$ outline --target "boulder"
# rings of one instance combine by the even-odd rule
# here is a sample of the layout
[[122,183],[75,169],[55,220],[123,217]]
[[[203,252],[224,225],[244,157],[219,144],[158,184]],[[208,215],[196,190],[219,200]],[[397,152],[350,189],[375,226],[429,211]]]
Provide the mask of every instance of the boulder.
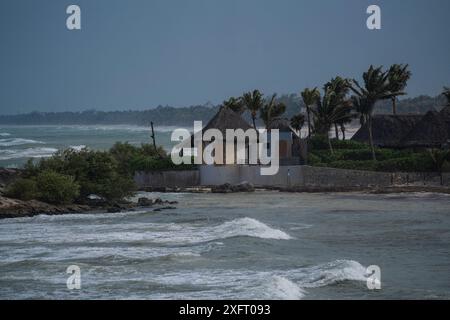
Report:
[[214,193],[229,193],[233,192],[232,187],[232,185],[228,183],[225,183],[225,184],[217,186],[212,187],[211,192]]
[[107,213],[116,213],[121,212],[121,209],[118,207],[110,207],[108,208],[107,209]]
[[83,203],[89,206],[94,207],[104,207],[108,205],[107,200],[102,197],[94,194],[90,194],[84,199]]
[[153,205],[154,204],[153,200],[148,198],[142,197],[138,199],[138,206],[145,207],[149,207]]
[[232,186],[233,193],[234,192],[254,192],[255,190],[254,185],[246,181],[244,181],[237,185]]
[[228,183],[222,184],[224,185],[214,186],[211,190],[212,193],[227,193],[248,192],[254,192],[255,190],[253,184],[245,181],[241,183],[236,185],[232,185]]

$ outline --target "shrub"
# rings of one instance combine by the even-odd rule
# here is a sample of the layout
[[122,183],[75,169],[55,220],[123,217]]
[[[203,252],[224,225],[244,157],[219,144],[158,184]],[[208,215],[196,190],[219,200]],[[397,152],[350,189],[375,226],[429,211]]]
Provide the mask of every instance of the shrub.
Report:
[[335,151],[333,155],[329,150],[316,150],[309,153],[310,156],[312,154],[320,159],[320,162],[324,163],[328,163],[341,160],[340,153],[340,151]]
[[331,142],[334,149],[351,149],[355,150],[362,149],[368,149],[370,145],[352,140],[340,140],[332,139]]
[[45,171],[38,174],[36,178],[37,186],[39,190],[39,199],[46,202],[56,204],[65,204],[72,203],[76,197],[78,197],[80,188],[79,184],[75,182],[73,177],[65,175],[52,171]]
[[22,178],[17,180],[7,187],[6,192],[6,196],[12,198],[18,199],[26,201],[39,198],[38,188],[35,180]]
[[153,171],[176,170],[188,170],[193,169],[197,166],[193,165],[185,164],[179,165],[175,165],[172,161],[170,157],[161,158],[157,158],[142,156],[134,160],[132,166],[135,171]]
[[135,188],[131,174],[125,173],[120,170],[118,162],[109,152],[93,151],[85,149],[81,151],[67,150],[61,152],[48,159],[41,160],[38,166],[38,172],[50,170],[61,174],[73,176],[80,187],[80,198],[84,198],[91,194],[96,194],[110,200],[116,200],[131,195]]
[[434,171],[433,163],[426,155],[422,154],[418,154],[414,155],[411,155],[408,157],[399,158],[386,160],[377,162],[376,169],[377,171],[394,172],[398,171],[405,172],[427,172]]
[[[353,150],[360,149],[368,149],[369,147],[368,145],[363,143],[351,140],[341,140],[331,139],[331,143],[334,149],[355,149]],[[308,147],[311,150],[328,150],[329,148],[327,137],[322,135],[315,135],[309,140]]]
[[357,160],[353,161],[347,160],[345,161],[341,160],[339,161],[335,161],[328,164],[329,167],[342,169],[355,170],[375,171],[376,169],[376,164],[377,163],[372,160],[360,161]]
[[318,166],[318,164],[322,162],[321,157],[313,153],[309,153],[308,156],[308,165],[314,166]]

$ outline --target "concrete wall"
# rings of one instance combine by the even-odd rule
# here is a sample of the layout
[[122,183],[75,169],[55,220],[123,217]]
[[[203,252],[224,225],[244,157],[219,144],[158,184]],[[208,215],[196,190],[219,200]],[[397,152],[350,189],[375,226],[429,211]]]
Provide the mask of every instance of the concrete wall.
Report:
[[139,188],[148,187],[183,187],[198,186],[200,182],[199,170],[187,170],[185,171],[166,171],[144,172],[136,172],[134,178],[135,182]]
[[258,166],[239,165],[219,166],[214,166],[202,165],[200,168],[200,184],[207,186],[220,185],[225,183],[236,184],[245,181],[249,182],[258,187],[269,186],[298,186],[302,185],[302,166],[281,166],[278,173],[272,176],[264,176],[260,174],[260,167]]

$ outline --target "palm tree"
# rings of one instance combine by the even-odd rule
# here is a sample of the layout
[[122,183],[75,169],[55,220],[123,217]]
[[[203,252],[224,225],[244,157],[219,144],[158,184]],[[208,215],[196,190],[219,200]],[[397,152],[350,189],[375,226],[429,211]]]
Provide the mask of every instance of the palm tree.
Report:
[[334,154],[329,134],[330,129],[333,124],[341,121],[347,117],[349,111],[351,110],[352,106],[350,101],[345,99],[345,95],[349,90],[345,83],[349,84],[349,81],[338,77],[327,83],[324,87],[324,96],[317,99],[317,104],[316,108],[311,110],[315,117],[314,127],[316,132],[322,135],[326,135],[331,153]]
[[301,91],[301,95],[307,111],[308,132],[308,137],[312,136],[311,135],[311,119],[310,115],[311,111],[311,107],[315,104],[317,100],[320,96],[320,91],[316,88],[315,88],[311,90],[307,88],[306,87],[302,93]]
[[241,98],[230,97],[229,99],[223,102],[223,106],[224,106],[230,109],[239,114],[242,114],[245,110],[244,104]]
[[250,111],[252,119],[254,129],[257,130],[256,125],[256,120],[257,112],[262,108],[263,104],[263,95],[257,90],[252,91],[254,92],[248,92],[243,94],[242,100],[247,109]]
[[397,112],[396,107],[397,95],[405,95],[404,89],[406,88],[407,82],[410,78],[412,74],[408,69],[408,64],[404,65],[402,64],[395,64],[390,67],[388,74],[388,79],[390,86],[389,90],[398,94],[391,97],[393,109],[393,113],[395,116]]
[[448,150],[433,149],[429,149],[428,151],[431,159],[434,165],[434,169],[439,173],[440,177],[440,182],[442,186],[443,184],[443,169],[445,162],[450,160],[450,151]]
[[372,152],[372,156],[373,160],[376,160],[375,150],[373,142],[372,125],[372,118],[375,105],[377,101],[381,100],[390,99],[403,93],[401,92],[390,91],[394,88],[390,85],[389,78],[389,72],[382,71],[382,67],[375,68],[371,65],[367,71],[363,73],[364,86],[362,86],[355,80],[353,80],[353,84],[350,88],[357,96],[357,98],[351,100],[357,103],[356,108],[361,114],[361,119],[365,122],[367,122],[369,133],[369,139]]
[[273,94],[270,100],[264,104],[264,105],[260,111],[260,116],[264,123],[267,129],[269,128],[271,123],[272,119],[281,116],[286,110],[286,106],[285,104],[280,102],[276,102],[276,94]]
[[442,94],[447,98],[447,105],[449,105],[450,107],[450,88],[448,87],[444,87],[444,90]]
[[[353,121],[357,115],[353,112],[353,108],[348,108],[342,118],[335,123],[335,125],[339,127],[342,133],[343,138],[341,139],[345,140],[346,139],[346,135],[345,134],[346,130],[345,126]],[[337,139],[338,138],[338,134],[336,134]],[[349,103],[351,104],[351,100]]]
[[301,136],[301,130],[304,125],[305,121],[305,115],[300,113],[292,117],[290,121],[292,128],[299,132],[299,136]]

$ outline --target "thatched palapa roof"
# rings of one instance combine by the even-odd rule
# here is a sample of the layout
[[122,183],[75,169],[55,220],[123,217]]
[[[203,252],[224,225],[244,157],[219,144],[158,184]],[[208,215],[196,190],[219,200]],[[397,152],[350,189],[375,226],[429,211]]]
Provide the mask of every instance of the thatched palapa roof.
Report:
[[449,138],[450,112],[447,118],[446,112],[448,111],[443,109],[441,112],[429,111],[405,137],[401,140],[401,145],[407,147],[427,147],[429,148],[434,147],[439,148],[448,141]]
[[245,131],[252,128],[239,114],[230,109],[226,107],[221,107],[218,112],[209,122],[203,129],[203,132],[209,129],[219,129],[225,137],[226,129],[231,129],[235,130],[238,129],[242,129]]
[[[372,129],[374,145],[381,147],[398,147],[403,139],[414,127],[421,119],[423,115],[374,115],[372,121]],[[367,143],[369,142],[369,136],[368,125],[366,122],[355,134],[352,138],[352,140]]]

